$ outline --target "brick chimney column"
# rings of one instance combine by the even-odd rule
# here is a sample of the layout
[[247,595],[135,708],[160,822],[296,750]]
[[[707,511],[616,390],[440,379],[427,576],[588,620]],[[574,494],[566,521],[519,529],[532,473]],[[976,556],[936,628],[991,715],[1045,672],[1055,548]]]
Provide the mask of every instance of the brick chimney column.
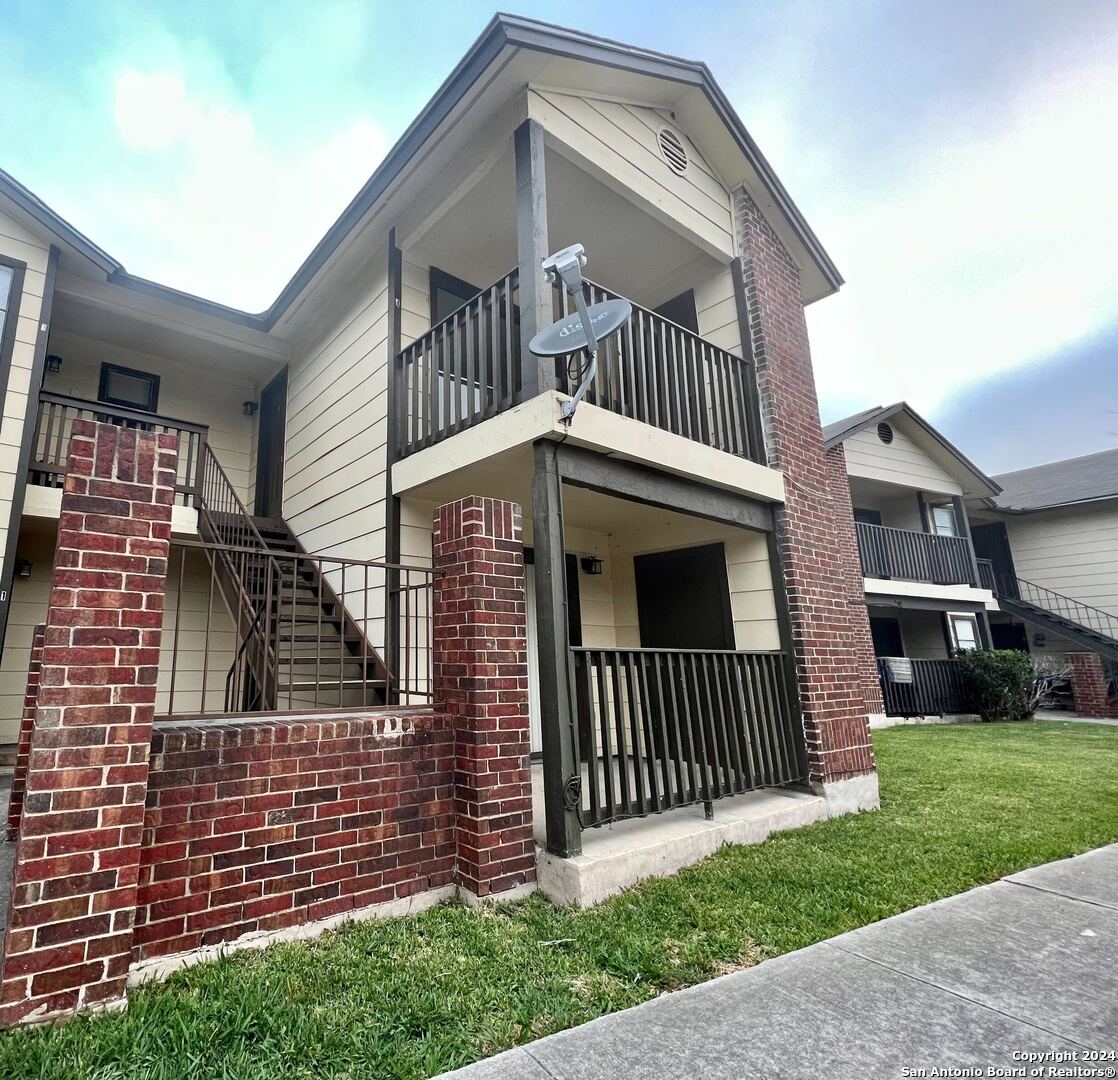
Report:
[[834,812],[878,806],[877,780],[864,692],[864,661],[859,662],[859,627],[867,618],[863,601],[852,605],[850,553],[843,540],[851,513],[848,490],[835,492],[826,459],[797,266],[748,193],[742,188],[735,193],[735,213],[741,258],[736,268],[747,322],[748,346],[754,359],[770,465],[784,473],[786,501],[776,514],[776,539],[788,602],[811,785],[827,796]]
[[175,475],[177,438],[78,420],[73,425],[47,619],[44,631],[40,678],[0,980],[0,1022],[9,1023],[65,1015],[86,1007],[122,1003],[130,960],[151,735],[154,713]]
[[440,506],[434,514],[434,705],[453,719],[456,746],[455,799],[458,885],[468,899],[524,893],[534,887],[536,876],[533,832],[528,704],[526,614],[521,507],[514,503],[473,496]]

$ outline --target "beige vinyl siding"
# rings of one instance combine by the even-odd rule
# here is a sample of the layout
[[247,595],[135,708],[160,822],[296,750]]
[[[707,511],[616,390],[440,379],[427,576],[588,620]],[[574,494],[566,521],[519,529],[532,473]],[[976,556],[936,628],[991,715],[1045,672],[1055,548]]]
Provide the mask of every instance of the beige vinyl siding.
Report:
[[854,508],[876,510],[882,515],[882,526],[920,532],[926,531],[916,494],[912,492],[894,497],[884,497],[874,494],[868,495],[860,494],[856,481],[852,488],[852,504]]
[[17,558],[29,560],[32,564],[31,577],[14,576],[8,622],[0,668],[0,745],[9,745],[17,742],[34,627],[45,622],[51,585],[56,535],[53,523],[35,523],[34,527],[24,526],[17,548]]
[[402,261],[401,300],[401,342],[405,346],[420,337],[430,329],[430,267],[419,263],[411,254],[404,254]]
[[[216,711],[223,709],[225,679],[235,653],[235,629],[219,592],[214,592],[211,606],[209,567],[201,553],[191,552],[183,569],[180,606],[180,560],[183,549],[175,549],[170,560],[165,603],[164,630],[157,687],[156,714],[166,714],[170,706],[169,691],[174,663],[175,711],[184,714],[196,713],[202,705],[202,669],[207,668],[205,706]],[[18,547],[18,558],[32,562],[31,577],[15,577],[4,651],[0,666],[0,746],[17,741],[34,627],[46,621],[56,539],[54,522],[24,520]],[[176,632],[180,643],[178,655],[174,657]],[[207,653],[206,632],[207,618],[210,630]]]
[[17,309],[13,306],[6,317],[17,320],[8,384],[3,388],[3,418],[0,424],[0,558],[6,549],[8,528],[15,485],[35,348],[38,339],[50,246],[10,216],[0,213],[0,254],[26,264],[22,295]]
[[905,655],[915,659],[944,659],[949,657],[944,632],[943,615],[938,611],[914,610],[898,612]]
[[698,320],[698,331],[701,337],[715,345],[739,356],[743,354],[731,268],[727,265],[719,273],[696,284],[694,290]]
[[[289,373],[283,509],[285,519],[307,552],[360,560],[385,559],[385,489],[386,483],[388,286],[386,261],[380,257],[372,261],[358,280],[353,295],[339,301],[296,346]],[[382,651],[384,643],[382,571],[369,574],[368,611],[347,596],[347,607],[354,618],[368,625],[371,647]]]
[[[529,114],[575,153],[583,165],[638,195],[669,226],[692,234],[709,248],[732,256],[734,250],[731,196],[687,134],[665,114],[653,108],[541,88],[529,88],[528,99]],[[666,125],[680,137],[688,153],[689,165],[682,175],[675,172],[660,154],[657,141],[658,132]]]
[[257,391],[251,381],[201,367],[194,368],[172,361],[63,332],[51,332],[50,350],[63,359],[61,372],[45,375],[44,390],[90,400],[97,400],[102,362],[106,362],[157,375],[160,379],[157,415],[207,425],[209,445],[251,513],[255,458],[256,418],[244,416],[243,402],[257,398]]
[[1113,500],[1093,505],[1004,517],[1015,568],[1019,577],[1084,603],[1118,616],[1118,501]]
[[898,427],[893,425],[894,439],[889,445],[882,442],[874,428],[856,433],[844,442],[848,474],[852,476],[878,480],[911,488],[950,495],[962,493],[962,487],[942,466]]

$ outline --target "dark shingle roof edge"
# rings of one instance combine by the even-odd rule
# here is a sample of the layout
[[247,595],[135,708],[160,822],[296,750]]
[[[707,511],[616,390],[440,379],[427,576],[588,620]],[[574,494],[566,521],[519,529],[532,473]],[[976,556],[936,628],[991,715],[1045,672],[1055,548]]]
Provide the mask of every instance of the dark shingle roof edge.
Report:
[[7,195],[44,226],[101,267],[113,283],[255,329],[269,331],[302,292],[357,223],[379,199],[406,164],[506,45],[555,54],[682,82],[701,88],[827,281],[836,289],[844,283],[841,275],[734,110],[705,63],[671,56],[520,16],[496,13],[458,64],[280,292],[275,301],[262,313],[249,313],[129,274],[120,264],[8,174],[0,170],[0,192]]

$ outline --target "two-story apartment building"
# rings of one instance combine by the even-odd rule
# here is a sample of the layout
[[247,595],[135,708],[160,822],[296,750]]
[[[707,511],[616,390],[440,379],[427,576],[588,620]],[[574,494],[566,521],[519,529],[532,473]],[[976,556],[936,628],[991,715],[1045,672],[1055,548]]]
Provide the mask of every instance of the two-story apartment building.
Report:
[[[866,680],[870,687],[880,678],[886,714],[917,714],[957,711],[962,702],[956,666],[950,661],[960,649],[991,647],[989,611],[996,608],[989,580],[977,558],[967,511],[968,501],[989,499],[999,491],[998,485],[904,402],[885,407],[877,407],[827,425],[823,432],[835,474],[847,476],[854,517],[860,574],[854,590],[867,604],[873,653],[866,658]],[[899,680],[895,665],[877,662],[883,658],[908,658]]]
[[991,619],[994,646],[1025,648],[1034,653],[1060,656],[1084,650],[1094,651],[1112,663],[1118,663],[1118,449],[1002,474],[994,478],[1001,490],[991,498],[970,505],[974,542],[980,558],[989,561],[1001,608]]
[[[913,715],[966,711],[954,655],[967,648],[1011,648],[1060,659],[1072,654],[1095,654],[1111,669],[1118,656],[1118,450],[989,477],[905,403],[874,408],[828,425],[824,431],[833,470],[848,477],[862,576],[854,591],[864,596],[869,615],[873,659],[866,663],[868,697],[872,700],[874,678],[879,679],[887,715]],[[1083,669],[1073,681],[1092,677]]]
[[[496,17],[266,312],[243,313],[133,276],[12,178],[0,175],[0,254],[8,270],[0,516],[6,526],[0,618],[5,624],[0,690],[0,742],[15,743],[34,633],[47,608],[69,433],[77,418],[178,435],[181,448],[155,713],[175,719],[430,705],[432,522],[436,507],[472,494],[521,504],[528,580],[530,750],[536,757],[542,845],[558,859],[579,853],[584,830],[758,790],[816,791],[831,812],[877,805],[859,642],[868,639],[865,603],[849,596],[852,523],[844,491],[833,492],[819,421],[803,308],[840,288],[838,272],[705,66],[515,17]],[[578,357],[541,361],[527,347],[534,333],[571,310],[571,300],[546,280],[540,264],[550,252],[580,241],[587,249],[588,298],[627,297],[633,316],[601,346],[597,376],[570,424],[559,413],[581,378]],[[913,481],[932,514],[988,487],[955,464]],[[981,612],[969,555],[934,611]],[[902,478],[895,492],[879,481],[864,509],[912,487]],[[878,609],[912,593],[883,580]],[[910,604],[914,621],[934,610]]]

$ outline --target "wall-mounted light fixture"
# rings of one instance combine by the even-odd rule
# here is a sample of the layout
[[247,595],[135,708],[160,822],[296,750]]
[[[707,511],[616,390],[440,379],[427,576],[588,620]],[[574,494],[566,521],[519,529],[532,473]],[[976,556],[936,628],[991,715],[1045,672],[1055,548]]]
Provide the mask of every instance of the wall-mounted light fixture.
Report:
[[51,354],[46,357],[46,369],[48,373],[55,374],[59,373],[62,367],[63,360],[60,356]]
[[17,559],[15,563],[15,568],[18,576],[24,578],[30,578],[32,574],[33,564],[30,560],[24,559]]
[[257,412],[259,407],[257,402],[251,400],[243,402],[243,409],[244,415],[252,417]]
[[580,559],[580,564],[584,573],[593,576],[601,575],[603,572],[603,560],[595,556],[585,556]]

